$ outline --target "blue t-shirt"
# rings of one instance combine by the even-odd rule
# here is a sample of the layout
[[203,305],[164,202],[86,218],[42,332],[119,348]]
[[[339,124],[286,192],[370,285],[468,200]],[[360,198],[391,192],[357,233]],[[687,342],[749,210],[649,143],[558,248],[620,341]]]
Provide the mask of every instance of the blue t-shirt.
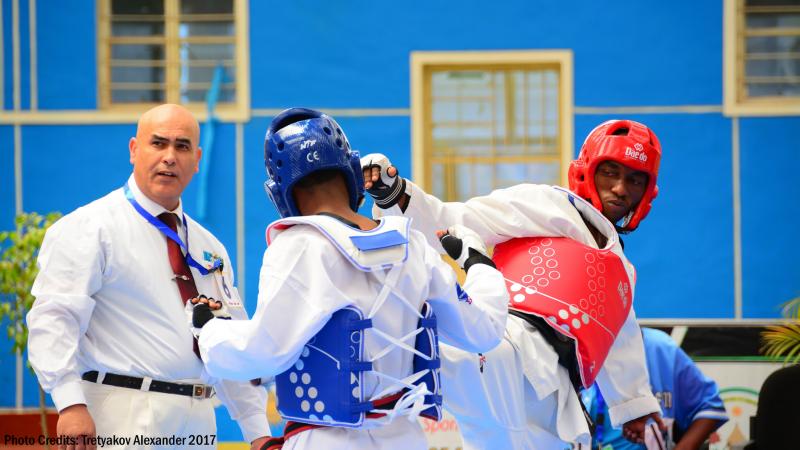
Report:
[[[662,408],[662,417],[675,419],[674,431],[678,439],[696,419],[707,418],[718,420],[717,427],[729,420],[715,382],[703,374],[689,357],[666,333],[654,329],[642,328],[645,355],[652,389]],[[624,450],[646,449],[643,445],[631,443],[622,436],[622,430],[611,428],[607,407],[595,383],[591,388],[584,390],[581,397],[597,427],[594,448],[601,442],[603,449]]]

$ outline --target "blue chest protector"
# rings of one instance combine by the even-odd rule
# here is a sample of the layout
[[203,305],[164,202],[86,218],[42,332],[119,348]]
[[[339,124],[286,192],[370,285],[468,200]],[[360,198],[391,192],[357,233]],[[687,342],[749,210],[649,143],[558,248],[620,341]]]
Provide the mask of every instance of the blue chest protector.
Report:
[[364,361],[364,330],[372,326],[371,320],[363,318],[363,314],[356,308],[348,307],[335,312],[325,326],[304,347],[301,356],[290,369],[276,376],[276,386],[279,412],[284,419],[320,424],[343,426],[358,426],[363,420],[364,413],[372,409],[372,403],[365,402],[362,389],[363,373],[372,368],[372,364]]
[[[358,428],[369,418],[390,420],[397,415],[420,415],[438,421],[442,416],[442,397],[440,391],[440,360],[436,317],[431,306],[426,302],[420,311],[403,301],[404,305],[419,317],[418,328],[409,336],[415,339],[413,349],[406,342],[406,338],[394,338],[373,326],[372,318],[389,295],[407,255],[407,222],[396,221],[377,233],[364,232],[348,227],[329,217],[310,216],[275,222],[269,229],[301,223],[318,227],[360,271],[371,272],[377,269],[391,268],[383,281],[383,287],[370,314],[365,316],[361,310],[351,306],[336,311],[325,325],[304,347],[299,358],[292,367],[275,378],[279,413],[284,419],[319,425]],[[400,380],[374,370],[372,362],[389,353],[388,348],[413,352],[413,374]],[[373,398],[366,398],[363,389],[365,372],[392,381],[393,391],[379,393]],[[374,338],[380,336],[391,344],[370,360],[363,349],[367,329],[373,330]],[[387,246],[386,229],[393,225],[401,238],[394,235]],[[394,397],[391,403],[386,405],[383,399]],[[384,255],[375,255],[377,250],[384,251]]]
[[430,304],[425,303],[419,325],[423,330],[417,337],[415,344],[415,350],[428,357],[423,357],[416,353],[413,360],[414,373],[424,373],[415,384],[420,385],[424,384],[430,392],[424,399],[424,403],[431,406],[421,411],[420,415],[427,418],[439,422],[442,417],[442,403],[440,369],[441,365],[436,317]]

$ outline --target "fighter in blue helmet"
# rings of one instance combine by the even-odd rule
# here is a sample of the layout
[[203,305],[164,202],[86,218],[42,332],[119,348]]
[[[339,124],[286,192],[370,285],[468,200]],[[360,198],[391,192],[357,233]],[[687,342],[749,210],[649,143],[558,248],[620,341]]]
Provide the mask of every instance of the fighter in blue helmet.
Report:
[[364,193],[359,157],[334,119],[313,109],[292,108],[275,117],[266,134],[265,161],[269,178],[265,188],[282,217],[268,227],[256,312],[249,322],[214,319],[214,305],[199,301],[190,314],[206,367],[210,375],[240,380],[275,376],[279,412],[288,422],[283,438],[271,441],[266,448],[361,449],[425,449],[428,445],[416,417],[421,415],[437,419],[441,416],[438,340],[472,351],[488,351],[500,341],[506,321],[507,293],[504,280],[485,253],[485,247],[475,234],[461,226],[439,234],[452,255],[468,272],[463,292],[458,286],[453,273],[419,231],[411,230],[409,218],[389,217],[376,221],[356,213]]
[[265,184],[266,191],[282,217],[302,216],[293,195],[293,188],[305,177],[313,173],[327,170],[342,175],[347,189],[350,209],[356,214],[364,198],[363,176],[360,167],[360,160],[358,152],[351,149],[349,142],[338,124],[329,116],[314,110],[303,108],[293,108],[284,111],[273,119],[265,138],[265,164],[269,179]]

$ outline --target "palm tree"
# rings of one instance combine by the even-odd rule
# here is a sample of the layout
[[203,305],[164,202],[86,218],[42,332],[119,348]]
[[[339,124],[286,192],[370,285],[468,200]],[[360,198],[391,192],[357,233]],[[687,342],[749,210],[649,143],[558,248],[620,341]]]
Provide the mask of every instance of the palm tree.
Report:
[[785,364],[795,364],[800,362],[800,297],[797,297],[783,304],[782,314],[787,320],[785,324],[769,326],[762,333],[762,350],[765,355],[778,359],[782,359]]

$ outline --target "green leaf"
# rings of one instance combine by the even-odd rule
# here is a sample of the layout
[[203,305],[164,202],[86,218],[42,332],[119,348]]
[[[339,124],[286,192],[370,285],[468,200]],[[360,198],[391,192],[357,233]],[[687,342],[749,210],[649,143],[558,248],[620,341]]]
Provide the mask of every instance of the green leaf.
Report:
[[12,351],[25,351],[27,343],[27,327],[25,321],[26,314],[32,306],[34,298],[30,293],[34,281],[38,272],[36,261],[47,228],[60,218],[61,214],[57,212],[49,213],[44,217],[34,212],[18,214],[15,218],[15,229],[8,231],[0,231],[0,320],[8,319],[7,334],[12,343]]
[[786,302],[781,305],[781,310],[784,317],[787,318],[800,320],[800,296],[790,300]]
[[797,362],[800,357],[800,322],[790,322],[784,325],[769,326],[762,334],[762,351],[765,355],[781,359],[786,363],[790,363]]

